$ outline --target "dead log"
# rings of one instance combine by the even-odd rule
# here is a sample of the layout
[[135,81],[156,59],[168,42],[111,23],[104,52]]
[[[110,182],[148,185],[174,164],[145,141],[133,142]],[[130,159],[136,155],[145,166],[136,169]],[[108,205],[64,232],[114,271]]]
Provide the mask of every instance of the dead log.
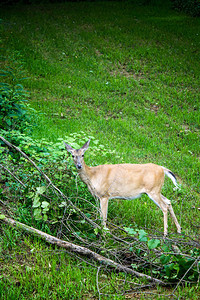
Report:
[[114,261],[103,256],[85,247],[77,245],[73,243],[62,240],[41,231],[32,227],[26,225],[13,219],[12,219],[0,214],[0,221],[10,225],[18,229],[26,231],[40,237],[50,243],[55,245],[69,250],[88,257],[93,259],[99,263],[110,267],[113,268],[118,271],[128,273],[133,275],[139,278],[143,278],[149,280],[155,284],[162,285],[166,285],[164,282],[158,279],[154,278],[150,276],[136,271],[132,269],[118,263],[114,262]]

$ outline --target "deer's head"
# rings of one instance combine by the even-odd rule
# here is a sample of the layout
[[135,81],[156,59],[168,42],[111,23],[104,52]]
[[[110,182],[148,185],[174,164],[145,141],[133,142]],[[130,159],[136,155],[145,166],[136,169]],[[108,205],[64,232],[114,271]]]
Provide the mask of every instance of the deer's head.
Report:
[[83,168],[84,162],[84,154],[86,150],[87,150],[89,146],[90,140],[89,140],[81,147],[83,148],[78,149],[74,149],[69,145],[65,143],[64,143],[67,150],[72,156],[74,163],[77,169],[81,170]]

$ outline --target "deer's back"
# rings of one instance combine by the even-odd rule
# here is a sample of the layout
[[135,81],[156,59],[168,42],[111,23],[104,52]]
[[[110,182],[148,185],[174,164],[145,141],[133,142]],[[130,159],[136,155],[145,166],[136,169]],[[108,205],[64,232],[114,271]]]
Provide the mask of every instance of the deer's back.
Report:
[[94,167],[90,167],[91,180],[91,184],[95,189],[97,196],[101,197],[103,196],[107,196],[110,198],[133,198],[137,197],[140,193],[146,193],[156,186],[161,189],[164,179],[164,172],[161,166],[156,165],[151,163],[149,164],[125,164],[105,165],[101,165]]

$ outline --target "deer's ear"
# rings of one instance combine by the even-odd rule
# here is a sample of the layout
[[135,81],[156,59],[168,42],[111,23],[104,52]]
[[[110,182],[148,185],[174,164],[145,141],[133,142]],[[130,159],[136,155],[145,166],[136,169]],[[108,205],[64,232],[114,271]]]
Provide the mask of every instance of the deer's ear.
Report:
[[66,148],[68,152],[72,153],[72,152],[74,149],[69,145],[64,142]]
[[81,150],[82,149],[85,151],[88,149],[90,141],[90,139],[82,146]]

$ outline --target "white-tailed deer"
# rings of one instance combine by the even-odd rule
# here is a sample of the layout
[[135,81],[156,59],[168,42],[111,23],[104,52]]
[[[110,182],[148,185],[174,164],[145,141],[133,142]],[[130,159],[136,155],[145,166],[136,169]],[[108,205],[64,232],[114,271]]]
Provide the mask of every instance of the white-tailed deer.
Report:
[[74,149],[69,145],[65,143],[67,151],[71,153],[73,159],[79,175],[81,179],[87,186],[92,195],[100,199],[100,204],[103,221],[103,225],[106,226],[107,213],[108,207],[108,200],[117,198],[128,199],[133,199],[138,197],[142,194],[147,194],[163,212],[164,218],[164,236],[167,236],[167,228],[168,226],[167,219],[168,209],[177,228],[177,232],[181,234],[181,228],[174,213],[170,200],[169,200],[161,194],[161,189],[163,185],[165,174],[171,179],[177,188],[177,184],[175,176],[172,172],[164,167],[152,163],[144,164],[127,164],[101,165],[93,167],[87,166],[84,161],[84,152],[88,149],[90,140],[85,143],[81,149]]

